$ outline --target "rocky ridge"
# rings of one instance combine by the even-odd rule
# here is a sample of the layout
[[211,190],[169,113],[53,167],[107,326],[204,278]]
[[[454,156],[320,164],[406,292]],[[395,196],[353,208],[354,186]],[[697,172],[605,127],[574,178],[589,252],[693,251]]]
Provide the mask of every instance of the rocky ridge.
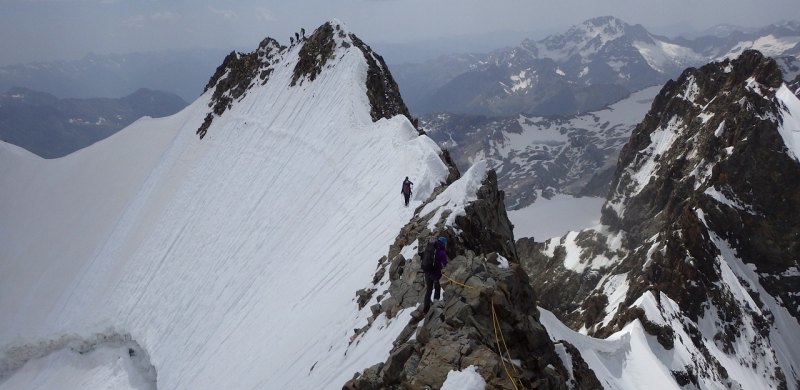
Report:
[[[423,274],[419,267],[418,246],[434,233],[448,236],[447,251],[452,260],[445,269],[442,301],[435,302],[428,314],[420,320],[411,319],[397,339],[387,361],[365,369],[344,385],[345,389],[416,389],[441,387],[449,371],[463,369],[474,364],[489,387],[501,389],[528,388],[551,389],[584,389],[597,388],[597,379],[578,354],[571,355],[573,371],[568,371],[556,353],[552,342],[539,322],[535,294],[525,273],[517,261],[511,225],[504,212],[503,193],[497,189],[497,179],[494,171],[489,171],[477,193],[477,199],[465,208],[465,213],[456,217],[453,224],[449,226],[450,209],[422,213],[445,189],[440,187],[426,203],[416,210],[415,217],[402,230],[387,256],[380,259],[372,286],[358,292],[358,305],[369,305],[373,315],[368,324],[355,332],[351,342],[358,343],[363,334],[371,331],[372,320],[382,315],[400,321],[399,313],[418,306],[424,292]],[[500,333],[504,337],[502,345],[497,338]]]
[[800,257],[798,213],[786,212],[800,207],[800,163],[792,157],[779,130],[789,114],[778,96],[783,80],[777,63],[755,51],[745,51],[739,58],[688,69],[675,81],[668,82],[654,101],[652,109],[634,131],[621,153],[599,226],[540,244],[525,238],[516,244],[521,261],[541,297],[541,303],[574,329],[602,338],[637,320],[647,332],[655,336],[663,348],[692,358],[672,361],[670,367],[678,384],[700,386],[800,388],[796,352],[787,352],[784,346],[798,330],[800,276],[797,272]]

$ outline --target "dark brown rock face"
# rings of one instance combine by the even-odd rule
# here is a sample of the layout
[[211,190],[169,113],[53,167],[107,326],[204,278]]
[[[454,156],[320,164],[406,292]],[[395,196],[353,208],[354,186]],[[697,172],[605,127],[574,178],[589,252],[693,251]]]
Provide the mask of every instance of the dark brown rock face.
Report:
[[[800,275],[796,272],[800,258],[800,180],[800,163],[790,155],[779,131],[785,107],[775,96],[783,81],[777,63],[755,51],[746,51],[739,58],[686,70],[679,78],[666,84],[620,154],[618,166],[602,214],[602,227],[544,243],[522,240],[517,245],[519,256],[541,297],[541,303],[575,329],[584,327],[592,334],[602,338],[636,320],[668,350],[681,345],[677,333],[651,321],[633,304],[647,293],[676,302],[682,316],[674,324],[691,337],[690,348],[700,363],[675,375],[690,384],[705,380],[724,384],[728,377],[725,369],[709,350],[704,341],[712,338],[722,353],[736,355],[754,370],[769,374],[779,386],[787,381],[772,352],[770,331],[778,309],[800,320]],[[610,304],[608,300],[611,279],[625,281],[624,300]],[[577,247],[579,264],[565,268],[568,246]],[[698,330],[698,323],[714,318],[716,330]],[[762,349],[767,358],[755,356]],[[745,293],[751,301],[740,298]]]
[[508,219],[503,200],[504,192],[497,189],[497,177],[494,170],[489,170],[485,184],[479,190],[477,194],[478,200],[468,205],[466,212],[467,216],[456,216],[456,223],[463,231],[462,237],[465,242],[465,246],[477,253],[498,252],[510,260],[517,261],[517,257],[513,234],[513,227]]
[[393,78],[389,69],[384,61],[383,57],[372,51],[370,47],[353,34],[350,34],[353,44],[361,50],[368,65],[367,82],[367,93],[371,107],[371,115],[373,122],[383,118],[390,118],[397,115],[404,115],[416,125],[416,121],[411,116],[406,106],[401,97],[398,85]]
[[231,107],[234,101],[243,97],[247,90],[254,86],[259,80],[262,85],[268,82],[269,76],[273,72],[275,64],[281,60],[281,54],[287,49],[272,38],[264,38],[256,50],[250,53],[243,53],[231,52],[217,69],[204,89],[204,93],[210,89],[214,89],[209,105],[212,109],[205,118],[204,122],[196,132],[201,139],[205,136],[215,116],[220,116]]
[[[311,83],[321,73],[325,65],[333,56],[336,45],[334,39],[334,27],[329,23],[325,23],[314,32],[305,42],[300,50],[298,62],[295,64],[292,80],[289,86],[295,86],[298,82],[306,79]],[[341,28],[337,25],[337,29]]]
[[[345,389],[417,389],[441,387],[449,371],[476,365],[488,388],[509,389],[519,388],[566,389],[569,374],[563,366],[546,331],[539,322],[535,295],[526,274],[516,261],[510,224],[505,216],[501,193],[496,186],[496,176],[490,171],[478,193],[479,199],[466,209],[466,215],[456,219],[456,227],[462,232],[434,223],[443,229],[434,233],[448,236],[447,250],[452,260],[444,270],[446,277],[442,279],[443,301],[436,302],[424,318],[411,321],[397,339],[387,361],[364,370],[345,385]],[[428,229],[429,220],[418,215],[403,230],[388,255],[393,261],[381,266],[389,268],[389,286],[383,294],[389,297],[381,301],[381,312],[392,318],[402,310],[415,307],[421,302],[424,291],[424,282],[418,255],[409,260],[398,254],[400,249],[419,240],[423,242],[432,233]],[[576,388],[589,389],[598,381],[591,370],[576,363]],[[520,362],[513,367],[501,358],[500,354]],[[368,326],[357,333],[369,331]]]

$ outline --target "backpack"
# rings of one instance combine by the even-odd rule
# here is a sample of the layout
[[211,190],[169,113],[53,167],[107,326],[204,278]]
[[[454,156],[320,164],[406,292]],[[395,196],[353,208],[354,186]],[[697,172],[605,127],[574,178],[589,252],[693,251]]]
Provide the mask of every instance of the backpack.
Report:
[[411,189],[410,182],[406,181],[403,184],[402,189],[402,193],[410,193],[411,191]]
[[425,248],[421,256],[421,267],[423,271],[428,272],[432,272],[436,270],[436,240],[431,237],[427,243]]

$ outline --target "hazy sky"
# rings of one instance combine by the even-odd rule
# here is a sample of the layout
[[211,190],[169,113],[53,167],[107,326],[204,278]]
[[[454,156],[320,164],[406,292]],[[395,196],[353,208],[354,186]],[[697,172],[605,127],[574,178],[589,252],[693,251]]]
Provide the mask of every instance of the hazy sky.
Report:
[[170,0],[0,0],[0,65],[30,61],[79,58],[87,53],[121,53],[178,48],[214,48],[255,47],[263,37],[271,36],[286,44],[289,35],[303,27],[310,32],[326,20],[337,18],[368,43],[402,43],[442,37],[478,34],[501,31],[560,31],[594,16],[614,15],[632,24],[639,23],[652,30],[675,31],[676,25],[699,30],[722,23],[750,26],[760,26],[782,20],[800,20],[800,2],[796,0],[462,0],[301,0],[285,1],[263,0]]

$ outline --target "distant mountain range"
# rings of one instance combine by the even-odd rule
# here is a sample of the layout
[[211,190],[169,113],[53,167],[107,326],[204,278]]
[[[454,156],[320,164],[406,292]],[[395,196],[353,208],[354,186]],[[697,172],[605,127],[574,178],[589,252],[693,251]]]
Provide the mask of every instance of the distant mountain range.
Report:
[[0,96],[0,139],[24,148],[44,158],[54,158],[61,157],[92,144],[113,134],[143,116],[162,117],[173,114],[185,107],[187,103],[177,95],[153,90],[141,89],[123,98],[60,99],[50,94],[22,88],[14,88]]
[[544,191],[545,197],[558,192],[584,196],[603,196],[607,192],[619,151],[638,122],[644,117],[660,87],[651,87],[634,94],[604,109],[568,118],[552,117],[540,117],[521,115],[514,117],[491,117],[457,114],[432,114],[421,117],[421,124],[432,138],[450,151],[459,169],[464,170],[479,159],[485,159],[497,172],[499,186],[506,191],[506,206],[510,209],[522,208],[536,202],[539,191]]
[[141,88],[145,88],[170,92],[179,95],[184,101],[194,101],[202,92],[202,87],[230,49],[197,49],[121,54],[96,55],[90,54],[79,60],[30,63],[0,67],[0,92],[16,87],[21,87],[44,92],[63,98],[115,98],[128,95]]
[[632,25],[611,16],[593,18],[564,32],[538,41],[527,39],[517,46],[498,50],[488,54],[458,55],[445,56],[427,63],[396,66],[395,73],[410,110],[416,114],[443,112],[491,115],[515,115],[521,113],[536,115],[568,115],[600,109],[634,91],[660,84],[678,75],[683,69],[716,60],[735,57],[747,49],[756,49],[769,56],[790,58],[795,64],[800,53],[800,22],[787,22],[773,25],[751,32],[719,30],[710,35],[694,38],[669,38],[652,34],[640,25]]
[[[451,112],[421,114],[420,122],[433,138],[448,148],[457,164],[463,169],[477,159],[485,158],[498,173],[498,184],[507,191],[506,205],[512,209],[522,208],[536,201],[537,193],[600,196],[606,193],[620,148],[631,132],[647,111],[658,88],[670,78],[676,77],[686,67],[739,55],[744,49],[755,48],[774,58],[790,88],[797,91],[800,86],[800,23],[783,23],[748,32],[733,31],[722,37],[715,35],[690,40],[683,38],[672,40],[650,34],[642,26],[631,26],[615,18],[605,17],[592,19],[561,34],[538,41],[527,40],[519,47],[501,50],[483,58],[479,55],[443,57],[438,61],[401,68],[396,74],[402,88],[409,87],[419,98],[427,87],[438,109]],[[412,112],[420,112],[421,99],[414,100],[404,93]],[[633,93],[618,103],[619,98],[646,85],[656,85]],[[525,104],[539,112],[543,115],[526,114]],[[448,75],[462,73],[446,82]]]

